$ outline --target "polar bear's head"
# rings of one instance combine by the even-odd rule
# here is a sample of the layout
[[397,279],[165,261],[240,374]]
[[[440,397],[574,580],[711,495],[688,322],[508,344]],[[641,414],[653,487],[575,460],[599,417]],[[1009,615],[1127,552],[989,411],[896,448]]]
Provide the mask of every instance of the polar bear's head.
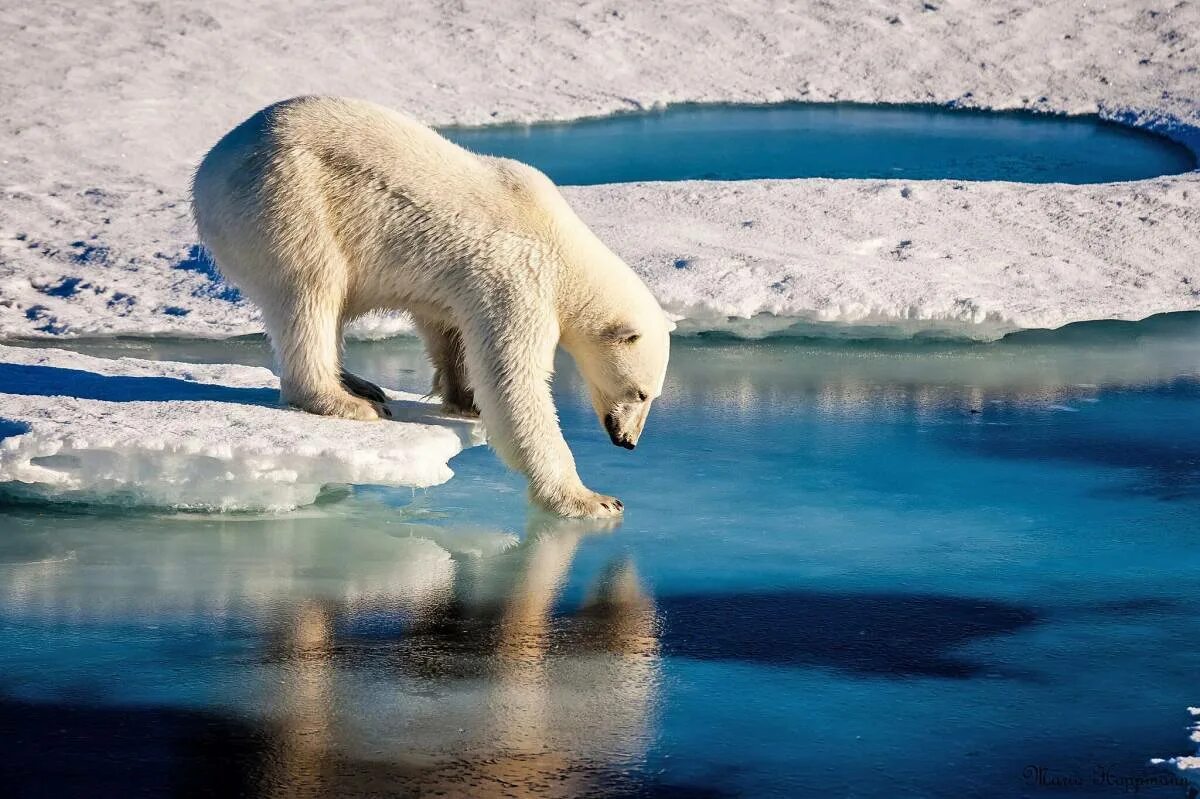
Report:
[[631,450],[637,445],[653,402],[662,392],[670,349],[670,333],[675,327],[642,279],[589,230],[546,177],[528,167],[523,167],[541,178],[525,184],[537,193],[538,205],[547,220],[544,227],[553,245],[548,251],[557,254],[561,271],[558,282],[560,344],[570,353],[589,387],[592,403],[598,418],[614,444]]
[[588,385],[592,403],[598,418],[614,444],[629,449],[636,446],[646,422],[652,402],[662,393],[670,347],[670,332],[674,325],[655,307],[653,312],[637,320],[619,321],[604,327],[574,358]]

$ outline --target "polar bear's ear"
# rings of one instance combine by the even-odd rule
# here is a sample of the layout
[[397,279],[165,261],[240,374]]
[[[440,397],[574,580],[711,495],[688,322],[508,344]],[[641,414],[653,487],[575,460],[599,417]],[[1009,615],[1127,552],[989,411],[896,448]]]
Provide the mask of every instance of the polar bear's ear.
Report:
[[634,327],[627,323],[620,323],[607,328],[604,334],[605,339],[613,343],[635,343],[640,337],[640,332]]

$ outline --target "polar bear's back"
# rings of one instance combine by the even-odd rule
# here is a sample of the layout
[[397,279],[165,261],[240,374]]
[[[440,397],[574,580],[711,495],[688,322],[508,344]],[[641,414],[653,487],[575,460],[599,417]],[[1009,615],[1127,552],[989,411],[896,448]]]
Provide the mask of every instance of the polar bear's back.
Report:
[[431,186],[451,179],[475,182],[488,181],[490,169],[482,159],[452,143],[424,124],[395,110],[360,100],[326,97],[302,97],[280,103],[266,110],[272,118],[270,134],[274,148],[284,151],[300,148],[317,155],[332,169],[344,168],[365,172],[392,185],[415,189]]
[[421,123],[401,113],[365,101],[328,97],[300,97],[274,104],[254,114],[223,137],[204,158],[197,171],[194,186],[198,205],[205,205],[208,193],[250,201],[253,195],[262,195],[264,187],[299,189],[288,181],[309,181],[319,188],[340,193],[339,182],[350,181],[359,192],[376,189],[402,193],[416,202],[435,197],[443,204],[449,195],[442,189],[449,183],[482,187],[494,183],[488,162],[454,144]]
[[343,243],[374,249],[384,244],[374,238],[390,229],[422,230],[435,236],[452,229],[455,237],[479,237],[496,230],[542,229],[548,218],[569,214],[555,186],[535,169],[508,160],[477,155],[455,145],[430,128],[401,113],[366,101],[329,97],[300,97],[274,104],[257,113],[224,136],[203,159],[192,186],[197,225],[205,240],[220,240],[225,233],[244,246],[254,234],[311,227],[318,216],[333,226],[348,225],[358,230],[334,232]]

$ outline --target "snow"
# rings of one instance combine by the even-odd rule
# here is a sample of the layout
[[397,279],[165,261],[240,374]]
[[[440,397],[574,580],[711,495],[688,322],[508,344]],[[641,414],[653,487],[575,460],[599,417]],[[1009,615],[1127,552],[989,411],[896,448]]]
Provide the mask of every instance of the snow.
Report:
[[[684,330],[724,330],[744,336],[764,335],[802,323],[837,323],[876,335],[875,324],[902,334],[929,329],[988,338],[1019,328],[1057,327],[1069,322],[1100,318],[1140,319],[1156,313],[1200,308],[1200,188],[1184,180],[1162,179],[1130,185],[1023,185],[996,182],[823,180],[653,184],[585,187],[571,191],[574,202],[616,251],[636,267]],[[981,219],[1010,220],[979,236]]]
[[453,475],[446,462],[464,447],[482,442],[481,431],[474,422],[441,416],[435,406],[411,394],[389,392],[394,420],[367,423],[318,417],[278,406],[278,380],[265,368],[149,361],[131,358],[104,359],[58,350],[0,346],[0,492],[31,499],[162,507],[192,510],[287,510],[314,502],[324,485],[365,484],[424,487],[442,483]]
[[1184,777],[1190,780],[1196,787],[1200,789],[1200,707],[1189,707],[1188,711],[1194,720],[1190,728],[1190,741],[1197,746],[1197,754],[1193,756],[1180,756],[1168,758],[1153,758],[1150,763],[1164,765],[1174,768]]
[[[939,103],[973,107],[1091,113],[1161,131],[1200,151],[1200,3],[1079,4],[1021,0],[1002,4],[868,0],[852,3],[685,2],[544,4],[531,0],[420,3],[399,13],[387,4],[266,3],[109,2],[83,5],[58,1],[7,8],[5,45],[0,55],[0,335],[169,334],[224,337],[258,330],[254,311],[218,280],[198,247],[187,209],[188,175],[208,146],[235,123],[271,101],[308,92],[372,98],[437,124],[571,118],[692,101],[774,102],[783,100]],[[756,336],[801,323],[843,322],[910,332],[935,326],[990,338],[1008,329],[1200,307],[1200,233],[1195,202],[1200,175],[1106,186],[804,181],[610,186],[568,191],[587,221],[646,277],[685,329],[725,329]],[[406,331],[405,321],[386,317],[357,325],[356,334],[376,337]]]

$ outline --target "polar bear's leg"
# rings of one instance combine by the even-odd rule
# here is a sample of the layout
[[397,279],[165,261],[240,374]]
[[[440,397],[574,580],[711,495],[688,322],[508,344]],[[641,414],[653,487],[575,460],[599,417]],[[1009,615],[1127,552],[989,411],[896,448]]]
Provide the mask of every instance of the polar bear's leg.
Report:
[[360,420],[373,420],[390,415],[383,405],[349,393],[343,385],[340,360],[341,324],[340,311],[341,297],[324,286],[318,286],[294,297],[280,315],[263,313],[281,370],[281,394],[286,403],[314,414]]
[[443,409],[448,413],[469,416],[478,416],[474,395],[467,378],[461,334],[449,321],[435,321],[427,317],[414,314],[414,322],[425,344],[429,358],[435,369],[431,393],[441,397]]
[[517,315],[516,302],[506,305],[507,315],[501,320],[474,319],[460,330],[465,362],[489,443],[506,463],[528,476],[531,499],[546,509],[563,516],[597,518],[619,516],[624,508],[618,499],[591,491],[580,481],[572,454],[560,430],[550,385],[558,333],[552,322],[535,312]]

